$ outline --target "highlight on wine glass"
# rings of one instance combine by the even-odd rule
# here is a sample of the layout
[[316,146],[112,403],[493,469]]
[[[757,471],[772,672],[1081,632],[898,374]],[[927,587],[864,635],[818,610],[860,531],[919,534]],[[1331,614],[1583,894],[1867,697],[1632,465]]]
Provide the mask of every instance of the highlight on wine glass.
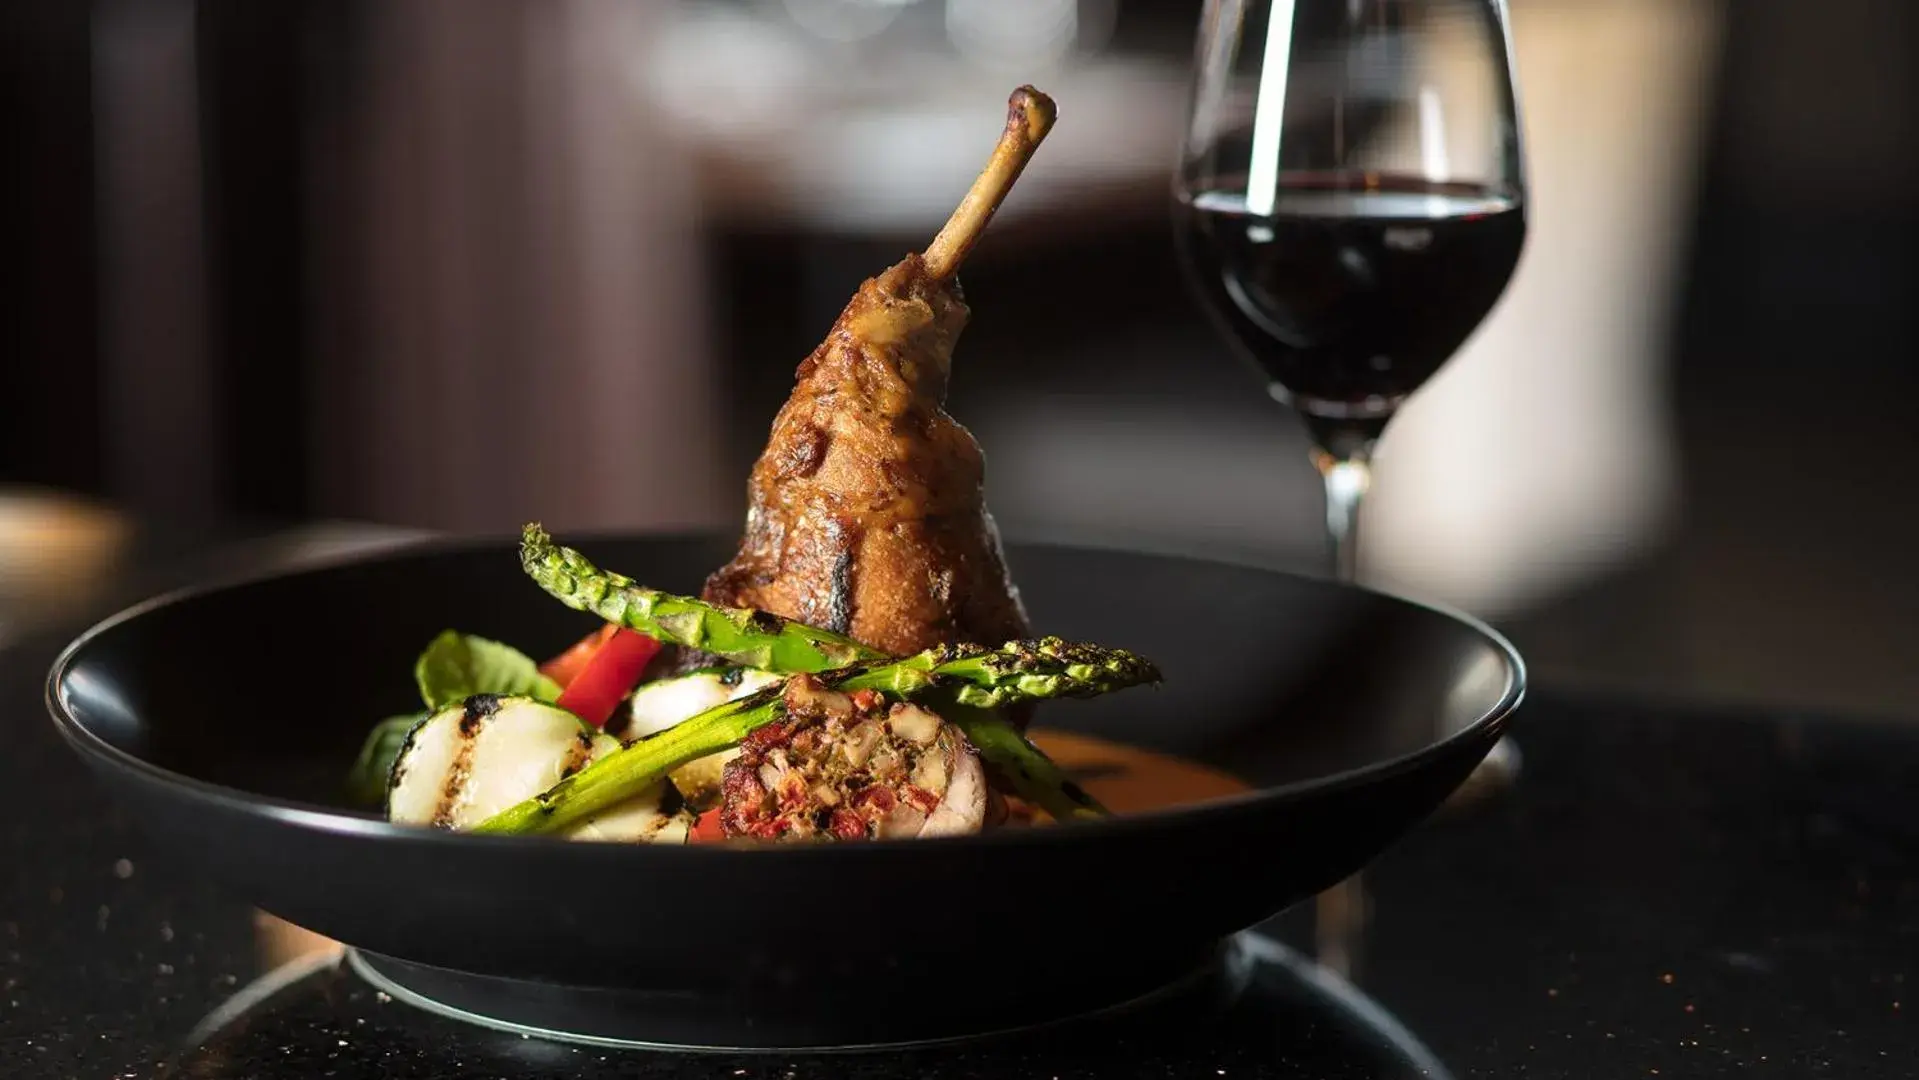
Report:
[[1327,525],[1338,577],[1357,576],[1355,520],[1370,482],[1372,450],[1398,408],[1450,358],[1500,298],[1519,258],[1526,231],[1524,171],[1504,2],[1497,0],[1209,0],[1202,16],[1189,126],[1175,185],[1182,259],[1208,310],[1276,397],[1303,416],[1315,443],[1314,460],[1327,485]]

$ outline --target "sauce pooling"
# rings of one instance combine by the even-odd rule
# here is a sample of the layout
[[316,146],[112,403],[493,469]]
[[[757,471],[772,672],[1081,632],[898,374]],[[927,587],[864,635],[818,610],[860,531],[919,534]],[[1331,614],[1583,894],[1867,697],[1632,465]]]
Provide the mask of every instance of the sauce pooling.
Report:
[[1253,790],[1253,786],[1225,772],[1170,755],[1139,749],[1089,735],[1037,728],[1029,734],[1032,741],[1091,794],[1117,815],[1166,809]]

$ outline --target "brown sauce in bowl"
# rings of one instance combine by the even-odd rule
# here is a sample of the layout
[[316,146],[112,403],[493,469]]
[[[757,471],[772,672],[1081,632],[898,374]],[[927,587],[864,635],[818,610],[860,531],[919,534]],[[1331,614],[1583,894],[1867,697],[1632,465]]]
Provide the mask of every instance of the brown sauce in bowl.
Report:
[[1160,810],[1254,790],[1252,785],[1223,771],[1173,756],[1111,742],[1094,736],[1047,729],[1033,729],[1028,737],[1071,777],[1115,814]]

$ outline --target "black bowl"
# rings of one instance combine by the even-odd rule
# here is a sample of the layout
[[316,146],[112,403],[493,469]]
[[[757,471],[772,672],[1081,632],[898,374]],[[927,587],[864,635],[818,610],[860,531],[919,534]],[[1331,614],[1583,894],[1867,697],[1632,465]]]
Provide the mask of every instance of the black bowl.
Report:
[[[1165,686],[1046,707],[1038,721],[1216,766],[1255,786],[1246,794],[1088,824],[939,840],[756,849],[624,846],[459,835],[390,825],[344,804],[342,779],[371,721],[415,706],[410,662],[425,641],[449,626],[508,641],[538,655],[559,649],[592,625],[524,581],[509,543],[439,545],[159,598],[107,620],[70,645],[50,672],[49,705],[62,734],[159,841],[267,911],[356,948],[372,972],[462,1011],[565,1034],[691,1045],[802,1047],[901,1042],[960,1036],[1117,1004],[1217,965],[1223,939],[1349,876],[1437,807],[1494,745],[1523,692],[1523,664],[1508,643],[1475,621],[1377,593],[1261,569],[1156,555],[1015,544],[1009,555],[1036,625],[1046,632],[1129,647],[1161,664]],[[594,558],[666,589],[691,590],[731,552],[721,539],[645,537],[585,543]]]

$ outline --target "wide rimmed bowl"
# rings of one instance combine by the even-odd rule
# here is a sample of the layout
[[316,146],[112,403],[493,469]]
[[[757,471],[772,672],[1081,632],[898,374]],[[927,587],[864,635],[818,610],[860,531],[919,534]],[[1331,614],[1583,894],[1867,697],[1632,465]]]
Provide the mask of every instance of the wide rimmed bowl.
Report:
[[[1013,544],[1008,558],[1040,630],[1132,648],[1161,664],[1164,686],[1045,707],[1038,722],[1230,771],[1253,791],[1094,823],[939,840],[776,848],[622,846],[459,835],[390,825],[347,804],[342,779],[372,721],[414,707],[410,662],[425,641],[449,626],[512,642],[536,654],[559,649],[591,626],[523,579],[510,542],[421,545],[370,558],[175,593],[115,615],[70,644],[49,674],[49,708],[67,741],[162,845],[267,911],[353,947],[368,975],[459,1013],[566,1035],[686,1045],[828,1046],[944,1039],[1114,1005],[1218,967],[1225,938],[1349,876],[1437,807],[1494,745],[1523,694],[1523,664],[1508,642],[1474,620],[1378,593],[1253,567],[1152,554]],[[581,542],[593,558],[659,587],[691,592],[731,551],[718,537],[626,537]]]

